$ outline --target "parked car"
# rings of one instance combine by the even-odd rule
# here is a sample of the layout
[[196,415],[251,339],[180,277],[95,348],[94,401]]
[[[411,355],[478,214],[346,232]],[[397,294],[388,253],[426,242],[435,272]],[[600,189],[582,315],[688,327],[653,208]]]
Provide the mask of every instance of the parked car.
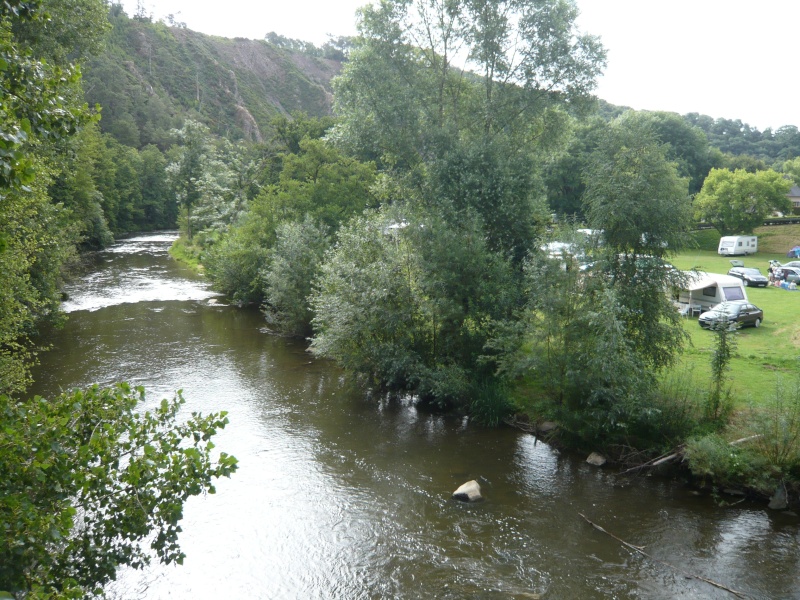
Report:
[[787,267],[800,268],[800,261],[791,261],[779,266],[783,267]]
[[768,278],[762,274],[758,268],[748,267],[732,267],[727,274],[743,280],[745,286],[766,287],[769,282]]
[[792,267],[784,265],[780,267],[775,271],[780,275],[780,279],[786,281],[790,283],[794,282],[796,283],[800,283],[800,267]]
[[750,326],[759,327],[763,321],[764,317],[763,311],[754,305],[746,302],[724,302],[716,305],[708,311],[704,312],[700,315],[698,320],[699,324],[702,328],[710,328],[715,325],[726,319],[730,323],[732,328]]

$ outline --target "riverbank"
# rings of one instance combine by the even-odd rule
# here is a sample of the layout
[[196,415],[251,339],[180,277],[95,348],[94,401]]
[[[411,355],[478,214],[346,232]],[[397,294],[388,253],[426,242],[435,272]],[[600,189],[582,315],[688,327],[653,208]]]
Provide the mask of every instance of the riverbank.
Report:
[[202,257],[200,248],[190,243],[184,236],[181,236],[173,242],[168,251],[172,257],[191,269],[196,273],[201,274],[204,272],[204,267],[201,261]]
[[[795,466],[800,463],[800,394],[790,399],[780,396],[779,381],[784,385],[791,381],[796,364],[794,344],[800,332],[786,334],[784,324],[792,323],[800,296],[775,288],[747,289],[752,301],[764,308],[766,316],[763,327],[736,332],[737,349],[731,358],[723,400],[714,410],[708,408],[715,335],[699,328],[695,318],[682,321],[691,342],[673,367],[664,374],[650,405],[643,408],[650,412],[647,435],[603,447],[602,442],[591,448],[578,430],[581,426],[574,417],[570,425],[561,420],[560,427],[545,437],[550,443],[582,452],[602,451],[617,468],[625,469],[646,464],[656,457],[674,452],[674,448],[682,448],[679,462],[685,478],[691,476],[701,490],[709,484],[713,490],[733,490],[762,501],[771,499],[782,485],[790,491],[788,503],[798,500]],[[531,380],[516,381],[512,396],[514,407],[532,423],[557,422],[559,409],[537,395],[537,385]],[[692,250],[674,258],[674,264],[682,269],[698,268],[714,272],[728,272],[729,259],[709,250]],[[200,254],[179,239],[170,252],[178,260],[200,265]],[[772,434],[765,438],[753,438],[762,431],[773,432],[787,427],[794,438],[782,441]],[[762,253],[746,259],[748,265],[767,261],[779,255]],[[774,237],[781,239],[800,231],[800,226],[781,226],[788,231]],[[726,444],[743,437],[752,440],[731,450]],[[769,448],[779,445],[780,458]]]

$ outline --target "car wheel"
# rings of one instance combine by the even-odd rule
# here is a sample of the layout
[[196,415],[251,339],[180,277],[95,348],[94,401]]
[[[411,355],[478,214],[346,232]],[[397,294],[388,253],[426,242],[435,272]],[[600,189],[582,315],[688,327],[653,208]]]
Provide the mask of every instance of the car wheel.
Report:
[[749,286],[749,282],[746,280],[743,281],[745,287],[748,287]]
[[761,323],[761,319],[760,318],[756,318],[754,325],[756,328],[760,327]]

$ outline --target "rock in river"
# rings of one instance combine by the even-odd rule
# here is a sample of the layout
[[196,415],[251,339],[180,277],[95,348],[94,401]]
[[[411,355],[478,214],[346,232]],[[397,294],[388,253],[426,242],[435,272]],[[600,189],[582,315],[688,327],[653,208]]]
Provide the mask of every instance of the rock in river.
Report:
[[482,498],[480,491],[480,487],[477,481],[471,480],[460,486],[453,494],[452,498],[466,502],[475,502],[481,500]]
[[607,460],[604,456],[596,452],[592,452],[586,460],[586,462],[592,465],[597,466],[601,466],[605,464]]

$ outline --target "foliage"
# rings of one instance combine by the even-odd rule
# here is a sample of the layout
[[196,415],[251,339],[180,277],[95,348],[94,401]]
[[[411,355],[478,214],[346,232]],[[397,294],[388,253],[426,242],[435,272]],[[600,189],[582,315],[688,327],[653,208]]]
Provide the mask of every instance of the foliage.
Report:
[[421,196],[427,205],[439,207],[440,213],[457,221],[478,217],[487,238],[490,249],[510,257],[519,265],[532,248],[532,243],[547,222],[542,185],[536,176],[537,168],[530,154],[522,152],[515,145],[499,140],[480,139],[473,143],[447,144],[438,153],[438,157],[427,165],[429,180]]
[[499,323],[489,347],[499,353],[499,372],[508,379],[524,376],[536,381],[551,403],[550,416],[558,419],[561,427],[581,443],[619,441],[633,435],[647,410],[648,391],[656,380],[628,337],[622,308],[608,279],[580,269],[576,257],[587,254],[584,242],[577,236],[571,238],[568,232],[561,231],[559,238],[571,241],[571,251],[560,256],[534,255],[526,264],[525,290],[527,303],[516,319]]
[[773,395],[762,402],[752,405],[730,429],[732,434],[740,438],[733,443],[728,442],[720,434],[712,434],[701,438],[691,439],[687,445],[687,455],[692,472],[699,476],[710,478],[715,485],[743,485],[767,496],[772,495],[778,485],[788,482],[796,483],[800,477],[800,386],[796,383],[787,386],[782,379],[775,383]]
[[304,140],[318,140],[324,137],[335,123],[334,118],[329,116],[317,117],[307,115],[298,111],[294,111],[290,118],[285,116],[276,117],[272,122],[272,126],[275,132],[274,137],[275,141],[288,153],[298,155],[302,153],[301,144]]
[[271,225],[260,218],[260,213],[255,204],[243,218],[242,222],[231,230],[204,255],[203,262],[207,273],[216,288],[237,303],[255,303],[260,304],[263,300],[263,289],[261,275],[267,264],[269,247],[274,240]]
[[690,113],[683,116],[688,122],[704,131],[711,145],[717,148],[727,155],[738,156],[744,155],[770,163],[786,160],[800,155],[800,132],[796,126],[787,124],[774,131],[768,128],[762,132],[739,119],[714,118],[696,113]]
[[318,274],[326,251],[330,245],[326,227],[317,225],[308,214],[303,222],[283,222],[277,228],[275,245],[271,248],[269,263],[263,274],[265,304],[264,308],[268,322],[282,333],[305,337],[310,335],[312,314],[308,302],[312,289],[312,282]]
[[681,285],[681,275],[663,259],[683,249],[688,241],[689,205],[686,180],[678,176],[675,165],[666,159],[667,148],[659,142],[648,119],[635,113],[626,113],[610,125],[603,135],[586,172],[586,192],[587,214],[590,226],[601,233],[602,247],[595,269],[610,279],[615,296],[621,307],[620,317],[624,323],[626,336],[645,364],[657,370],[671,364],[686,336],[678,316],[665,292]]
[[313,324],[316,332],[311,347],[315,354],[334,358],[349,372],[367,376],[375,383],[388,389],[411,392],[440,406],[462,405],[469,399],[475,378],[488,376],[491,372],[478,361],[490,332],[490,321],[508,316],[515,302],[515,293],[508,261],[488,249],[479,225],[475,220],[462,222],[458,227],[435,215],[394,208],[371,213],[353,220],[339,231],[337,242],[324,263],[311,304],[314,310]]
[[89,249],[103,248],[113,241],[113,234],[176,227],[177,206],[166,179],[166,159],[156,146],[146,146],[141,152],[117,142],[111,135],[101,134],[98,125],[93,122],[59,146],[60,155],[53,159],[57,170],[49,192],[53,201],[62,203],[68,208],[82,235],[82,247]]
[[800,475],[800,413],[800,384],[796,380],[792,386],[779,381],[776,385],[773,396],[752,411],[750,422],[747,429],[755,437],[752,442],[753,450],[766,461],[775,479],[781,479],[793,476],[796,480]]
[[0,189],[17,188],[30,184],[35,174],[30,154],[31,150],[38,142],[59,139],[71,134],[90,117],[86,108],[77,103],[72,92],[80,77],[80,70],[72,64],[48,62],[41,56],[42,48],[34,48],[18,37],[15,29],[40,28],[48,21],[40,1],[5,0],[0,6]]
[[106,3],[101,0],[41,0],[30,4],[39,4],[42,11],[42,19],[27,20],[21,19],[14,22],[13,29],[16,38],[25,46],[36,48],[37,54],[49,63],[62,64],[84,60],[101,52],[104,39],[110,28],[110,24],[107,17],[108,9]]
[[64,394],[50,401],[39,397],[22,403],[0,395],[3,431],[0,449],[0,517],[5,531],[0,546],[0,589],[51,597],[66,589],[75,597],[93,595],[115,575],[119,566],[144,567],[154,556],[164,563],[183,562],[184,555],[177,544],[183,507],[188,497],[215,492],[213,480],[236,471],[236,459],[223,453],[214,457],[212,438],[229,422],[224,412],[205,416],[195,413],[183,425],[175,422],[183,401],[180,395],[143,412],[144,390],[121,384],[109,389],[91,388]]
[[728,385],[728,378],[727,374],[730,370],[730,362],[737,349],[737,340],[731,326],[735,324],[729,322],[725,314],[712,328],[715,334],[714,345],[711,362],[711,389],[709,393],[707,412],[707,418],[714,422],[719,422],[731,412],[731,391]]
[[29,369],[35,358],[35,348],[43,342],[35,342],[35,335],[43,324],[58,322],[62,265],[73,258],[77,232],[69,222],[67,212],[49,202],[46,192],[48,173],[40,164],[33,166],[38,176],[28,190],[7,190],[0,205],[0,239],[5,241],[0,253],[0,393],[19,392],[29,384]]
[[262,303],[265,298],[259,275],[268,268],[268,251],[276,244],[278,227],[283,223],[302,222],[308,216],[311,220],[332,231],[352,216],[374,204],[371,187],[375,179],[375,165],[360,162],[346,156],[322,140],[306,137],[298,143],[299,154],[282,155],[282,169],[276,184],[268,186],[249,202],[247,210],[217,246],[208,253],[208,273],[217,288],[238,301]]
[[695,218],[709,223],[715,227],[721,235],[752,233],[753,229],[763,223],[765,217],[774,211],[788,213],[792,207],[787,195],[792,183],[776,171],[771,170],[749,173],[743,170],[712,169],[694,203]]
[[585,220],[583,197],[585,189],[583,174],[587,167],[591,154],[596,148],[599,142],[599,138],[607,123],[599,117],[593,117],[582,123],[576,125],[569,142],[563,152],[559,153],[548,161],[545,172],[545,180],[549,209],[562,218],[566,217],[581,221]]
[[780,171],[785,174],[788,175],[796,186],[800,186],[800,155],[790,160],[785,161],[781,166]]
[[653,132],[660,143],[666,145],[665,157],[676,164],[678,175],[689,180],[689,193],[695,195],[701,188],[703,183],[711,168],[719,166],[722,156],[720,151],[710,146],[706,135],[700,128],[691,125],[676,113],[660,112],[645,112],[644,115],[652,121]]
[[687,441],[685,453],[692,473],[696,476],[705,480],[709,479],[718,486],[734,485],[753,480],[760,465],[749,460],[740,446],[732,446],[719,434],[714,433],[700,437],[692,438]]
[[[514,136],[518,147],[529,148],[558,136],[565,122],[559,108],[571,101],[576,107],[589,96],[606,58],[597,38],[578,34],[575,24],[577,13],[574,3],[564,0],[493,2],[391,0],[361,9],[360,37],[335,85],[335,112],[342,117],[332,136],[345,147],[404,171],[413,170],[447,144],[481,137]],[[453,61],[468,57],[463,67],[474,76],[455,67]]]
[[477,382],[473,386],[473,397],[469,404],[469,413],[473,421],[484,426],[495,427],[499,425],[513,412],[514,408],[510,402],[508,386],[503,382],[495,377],[491,377]]
[[203,195],[203,189],[202,178],[209,172],[207,163],[214,158],[214,150],[211,144],[209,129],[201,123],[191,120],[187,120],[182,129],[173,132],[180,142],[180,149],[177,159],[169,165],[167,170],[171,185],[182,208],[185,212],[185,226],[188,239],[191,243],[194,231],[192,213],[193,207],[199,203]]

